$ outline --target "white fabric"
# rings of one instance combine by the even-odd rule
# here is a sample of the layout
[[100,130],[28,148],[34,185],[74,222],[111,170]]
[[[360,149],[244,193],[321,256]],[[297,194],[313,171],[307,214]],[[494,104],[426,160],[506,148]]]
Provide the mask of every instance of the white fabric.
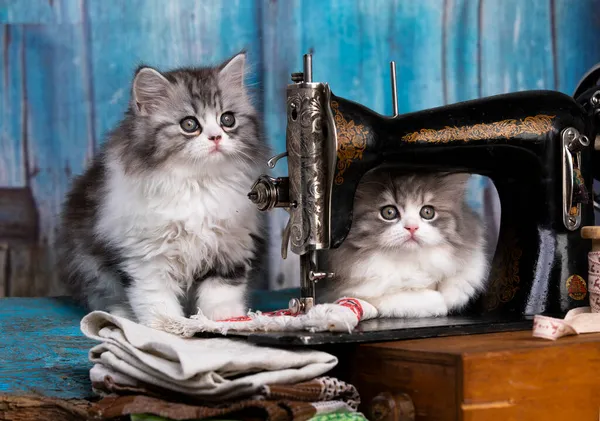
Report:
[[300,331],[322,332],[326,331],[335,332],[350,332],[362,321],[376,318],[378,313],[375,307],[363,300],[345,297],[333,303],[315,305],[306,314],[290,315],[285,310],[263,314],[259,312],[249,312],[247,316],[234,319],[214,321],[206,317],[200,312],[190,318],[157,316],[153,327],[165,331],[187,337],[203,332],[208,332],[225,334],[229,331],[242,331],[246,332],[257,331],[271,332]]
[[89,351],[89,360],[98,365],[90,373],[93,381],[102,381],[104,375],[115,373],[129,384],[143,382],[178,392],[205,398],[232,398],[254,393],[264,384],[285,384],[306,381],[325,374],[337,364],[337,358],[327,353],[306,349],[292,350],[257,346],[240,339],[218,338],[184,338],[167,332],[156,330],[104,312],[92,312],[81,320],[81,330],[87,337],[101,342]]

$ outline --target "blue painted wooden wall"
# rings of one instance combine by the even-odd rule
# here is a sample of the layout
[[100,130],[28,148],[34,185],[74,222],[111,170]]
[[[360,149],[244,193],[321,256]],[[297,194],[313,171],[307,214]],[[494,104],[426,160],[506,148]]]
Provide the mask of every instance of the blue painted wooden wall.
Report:
[[[73,174],[79,174],[125,109],[133,70],[142,62],[162,68],[216,62],[246,47],[253,66],[253,81],[260,89],[260,103],[265,115],[269,140],[275,151],[283,150],[285,127],[284,110],[285,88],[291,72],[300,70],[302,54],[310,50],[314,55],[314,79],[330,83],[335,93],[360,102],[383,114],[391,114],[389,60],[397,60],[399,109],[402,113],[493,94],[528,89],[556,89],[570,94],[585,71],[600,60],[600,0],[179,0],[0,0],[0,186],[29,187],[33,192],[40,215],[40,242],[50,263],[58,211]],[[271,286],[289,286],[297,281],[279,273],[297,273],[294,258],[283,265],[278,256],[279,240],[275,238],[272,249],[273,270],[270,279]],[[62,292],[55,279],[37,290],[36,296]],[[282,214],[274,214],[275,236],[283,223]],[[28,294],[24,287],[10,289]]]

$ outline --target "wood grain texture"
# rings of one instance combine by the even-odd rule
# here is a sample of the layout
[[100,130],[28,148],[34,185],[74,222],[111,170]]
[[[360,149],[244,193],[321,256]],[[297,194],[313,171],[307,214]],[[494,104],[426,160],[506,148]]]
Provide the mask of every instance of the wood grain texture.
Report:
[[[86,105],[91,100],[86,95],[86,81],[89,76],[82,71],[83,48],[84,47],[81,24],[69,24],[33,25],[25,27],[22,41],[24,52],[23,66],[25,75],[27,110],[24,124],[26,128],[24,138],[29,165],[29,182],[36,198],[40,219],[39,245],[49,264],[46,271],[47,283],[53,286],[48,289],[49,294],[61,294],[63,290],[53,270],[55,234],[63,200],[70,186],[73,174],[81,173],[86,163],[88,132],[86,114]],[[14,291],[23,287],[15,285]]]
[[0,0],[0,23],[23,24],[43,24],[66,23],[72,23],[79,22],[80,18],[80,8],[82,1],[78,0]]
[[[579,341],[572,339],[568,342],[552,344],[544,347],[536,346],[518,346],[516,352],[506,344],[502,349],[494,350],[482,349],[478,351],[471,350],[463,355],[463,392],[462,411],[465,420],[499,421],[508,419],[523,420],[552,419],[596,419],[599,413],[600,403],[600,379],[597,375],[600,365],[600,335],[596,334],[589,338]],[[535,341],[523,335],[517,339],[524,342]]]
[[[600,44],[596,41],[600,28],[600,0],[573,1],[567,0],[552,0],[553,12],[553,36],[557,89],[569,95],[573,94],[577,84],[588,70],[600,61]],[[575,18],[578,24],[573,24]]]
[[555,78],[553,52],[551,2],[547,0],[480,0],[480,61],[480,88],[481,96],[488,96],[503,93],[536,89],[554,89]]
[[23,140],[26,103],[24,99],[23,63],[24,53],[22,41],[23,35],[22,28],[12,25],[0,24],[0,44],[2,50],[0,72],[0,123],[0,186],[15,187],[23,187],[26,183],[26,157],[24,153]]
[[479,88],[479,39],[480,35],[479,20],[480,0],[445,0],[442,26],[443,48],[442,69],[443,73],[441,79],[443,86],[444,103],[447,104],[474,99],[480,97]]
[[0,364],[0,393],[16,395],[35,395],[65,399],[84,399],[92,396],[89,375],[90,364],[88,360],[88,350],[96,343],[83,336],[79,329],[79,320],[86,313],[66,300],[55,298],[29,299],[25,298],[6,298],[0,300],[0,330],[2,337],[0,344],[0,360],[4,363]]
[[92,404],[84,400],[66,400],[40,397],[36,396],[12,396],[0,395],[0,421],[54,421],[58,420],[65,421],[83,421],[91,419],[90,410]]
[[353,382],[363,397],[371,397],[373,392],[407,393],[414,402],[417,420],[467,420],[474,421],[560,419],[596,419],[600,405],[600,379],[596,374],[600,368],[600,334],[589,334],[562,338],[554,342],[533,338],[530,330],[526,331],[402,341],[359,346],[349,370],[353,373]]

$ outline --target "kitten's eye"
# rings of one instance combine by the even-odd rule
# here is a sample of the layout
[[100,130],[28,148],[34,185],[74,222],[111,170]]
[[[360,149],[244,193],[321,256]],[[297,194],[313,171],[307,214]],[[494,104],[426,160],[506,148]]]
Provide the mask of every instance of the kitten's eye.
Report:
[[435,211],[433,207],[431,206],[424,206],[420,211],[420,215],[423,219],[430,220],[435,216]]
[[180,121],[180,126],[184,132],[189,133],[194,133],[200,130],[200,125],[196,118],[192,117],[186,117]]
[[233,113],[229,112],[228,112],[221,114],[221,119],[220,119],[223,126],[228,127],[233,127],[235,123],[235,119]]
[[398,211],[396,207],[389,205],[391,206],[386,206],[382,208],[380,212],[382,217],[386,220],[393,220],[397,218],[398,216]]

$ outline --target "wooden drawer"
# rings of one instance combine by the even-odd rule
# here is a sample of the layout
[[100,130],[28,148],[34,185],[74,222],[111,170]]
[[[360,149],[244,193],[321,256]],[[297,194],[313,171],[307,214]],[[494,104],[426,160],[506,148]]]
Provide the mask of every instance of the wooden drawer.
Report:
[[414,403],[416,420],[508,421],[513,420],[598,420],[600,413],[600,333],[563,338],[555,342],[532,338],[531,331],[515,332],[402,341],[359,346],[349,362],[350,379],[358,388],[364,403],[369,403],[377,395],[383,392],[408,394]]

